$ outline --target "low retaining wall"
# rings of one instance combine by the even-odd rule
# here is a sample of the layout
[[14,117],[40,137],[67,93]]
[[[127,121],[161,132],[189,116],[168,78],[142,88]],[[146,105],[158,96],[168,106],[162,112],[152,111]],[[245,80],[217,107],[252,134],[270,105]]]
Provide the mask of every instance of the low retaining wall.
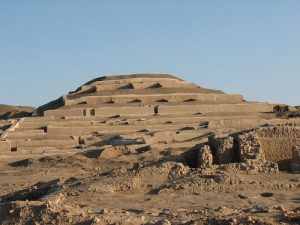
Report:
[[230,128],[243,129],[247,129],[260,126],[267,123],[267,120],[265,119],[238,119],[232,118],[234,119],[216,120],[210,120],[208,126],[209,129],[223,129]]
[[26,147],[30,148],[31,147],[62,147],[73,146],[77,146],[79,142],[77,141],[79,140],[37,140],[23,141],[13,140],[15,141],[10,141],[12,147],[18,147],[16,148]]
[[292,154],[292,150],[295,145],[300,145],[300,126],[276,126],[268,128],[263,128],[257,131],[258,138],[265,155],[265,159],[278,163],[280,169],[282,170],[291,171],[291,164],[293,156]]
[[193,114],[199,113],[220,112],[226,112],[233,113],[238,112],[242,113],[253,112],[272,112],[273,109],[273,105],[265,103],[246,103],[242,104],[227,104],[205,105],[184,105],[170,106],[160,105],[158,108],[158,113],[162,115],[167,114]]
[[76,136],[87,135],[91,134],[95,132],[106,133],[124,133],[137,132],[141,131],[145,129],[151,131],[175,130],[178,129],[186,127],[187,126],[182,125],[156,125],[142,126],[138,126],[116,125],[112,126],[106,125],[108,126],[101,126],[79,127],[55,127],[49,126],[47,129],[47,133],[50,135],[65,135]]
[[82,97],[75,99],[65,100],[65,105],[75,105],[84,103],[87,104],[103,104],[107,103],[112,102],[116,104],[120,104],[129,103],[137,101],[147,104],[153,104],[162,100],[175,103],[178,102],[178,103],[188,101],[194,100],[195,102],[202,103],[210,103],[214,104],[219,103],[239,103],[243,101],[243,95],[225,94],[212,94],[190,93],[176,93],[174,94],[161,94],[139,95],[123,95],[101,96],[88,96]]
[[7,138],[24,138],[24,139],[26,138],[35,137],[47,134],[42,130],[27,130],[25,131],[12,131],[7,134]]
[[241,104],[207,104],[203,105],[199,104],[172,105],[161,105],[157,104],[157,106],[152,105],[134,106],[126,106],[122,107],[112,106],[105,106],[93,109],[93,108],[64,109],[50,110],[45,112],[46,116],[60,117],[81,116],[105,116],[124,115],[128,116],[133,115],[152,115],[156,113],[163,115],[192,114],[200,113],[221,112],[233,113],[266,112],[271,112],[273,109],[273,105],[265,103],[245,103]]
[[60,117],[67,116],[83,116],[83,109],[79,108],[81,109],[61,109],[45,111],[44,114],[46,116]]
[[156,107],[152,106],[141,106],[139,107],[103,107],[95,109],[95,116],[101,116],[105,115],[109,116],[120,115],[153,115],[155,111],[154,108]]

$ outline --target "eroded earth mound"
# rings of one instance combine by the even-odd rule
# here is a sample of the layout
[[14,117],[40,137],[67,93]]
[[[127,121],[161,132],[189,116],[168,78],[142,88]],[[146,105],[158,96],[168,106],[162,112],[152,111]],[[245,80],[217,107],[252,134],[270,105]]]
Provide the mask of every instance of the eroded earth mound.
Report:
[[40,115],[11,120],[1,120],[0,163],[1,170],[0,183],[0,224],[182,224],[300,224],[300,119],[296,117],[283,116],[288,113],[296,113],[298,108],[282,105],[246,101],[240,94],[227,94],[221,91],[203,88],[170,75],[158,74],[139,74],[134,75],[103,77],[97,78],[58,99],[39,107],[37,111]]
[[15,106],[0,104],[0,120],[4,120],[11,119],[20,118],[30,116],[33,114],[34,108],[29,106]]

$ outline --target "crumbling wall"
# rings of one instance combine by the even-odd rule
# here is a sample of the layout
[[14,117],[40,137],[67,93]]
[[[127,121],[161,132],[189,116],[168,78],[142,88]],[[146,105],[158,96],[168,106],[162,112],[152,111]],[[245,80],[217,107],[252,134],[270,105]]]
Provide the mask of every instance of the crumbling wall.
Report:
[[[279,172],[278,164],[275,162],[269,161],[265,159],[263,151],[258,140],[257,135],[254,131],[248,131],[241,133],[219,138],[212,136],[209,141],[209,145],[202,144],[194,147],[188,153],[184,155],[184,157],[189,166],[195,167],[202,169],[207,169],[212,168],[216,166],[222,170],[241,173],[250,174],[273,173]],[[192,154],[195,161],[192,160]]]
[[292,150],[295,145],[300,145],[300,126],[297,124],[288,124],[284,125],[281,125],[269,127],[260,128],[255,131],[259,141],[264,153],[266,160],[272,161],[278,163],[280,170],[291,171],[291,165],[293,156],[292,154]]
[[248,160],[255,160],[259,162],[263,162],[265,161],[265,157],[264,152],[262,148],[259,140],[255,132],[251,131],[252,132],[247,132],[236,136],[236,141],[237,139],[239,154],[241,163],[242,162],[244,162]]
[[213,156],[210,148],[209,145],[202,145],[198,148],[197,161],[198,167],[203,168],[208,168],[212,166],[213,162]]
[[262,162],[266,161],[265,160],[264,153],[256,133],[252,130],[253,131],[245,131],[240,133],[234,134],[229,135],[224,137],[217,137],[213,136],[209,137],[209,146],[211,147],[214,157],[214,164],[226,164],[238,162],[244,162],[248,160],[254,160]]
[[292,150],[293,159],[292,160],[291,167],[291,171],[294,173],[300,173],[300,147],[298,146],[294,146]]
[[249,161],[249,160],[257,164],[263,164],[271,162],[277,163],[280,170],[285,171],[291,171],[293,165],[293,170],[297,170],[298,163],[300,160],[296,154],[300,154],[298,150],[295,150],[295,145],[300,146],[300,128],[299,124],[285,124],[283,125],[279,125],[266,127],[262,127],[223,137],[217,138],[213,136],[209,138],[209,146],[211,147],[214,157],[214,163],[218,165],[239,162],[241,163]]
[[225,164],[234,162],[238,160],[238,153],[236,148],[234,144],[234,138],[230,136],[219,138],[214,137],[216,136],[213,136],[209,137],[209,145],[211,146],[214,156],[214,163],[219,164]]

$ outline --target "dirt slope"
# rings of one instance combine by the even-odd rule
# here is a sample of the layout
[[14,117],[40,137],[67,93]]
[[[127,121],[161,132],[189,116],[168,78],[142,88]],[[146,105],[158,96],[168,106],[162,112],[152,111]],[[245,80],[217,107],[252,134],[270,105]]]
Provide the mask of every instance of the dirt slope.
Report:
[[0,104],[0,119],[18,118],[29,116],[33,113],[34,108],[29,106],[14,106],[10,105]]

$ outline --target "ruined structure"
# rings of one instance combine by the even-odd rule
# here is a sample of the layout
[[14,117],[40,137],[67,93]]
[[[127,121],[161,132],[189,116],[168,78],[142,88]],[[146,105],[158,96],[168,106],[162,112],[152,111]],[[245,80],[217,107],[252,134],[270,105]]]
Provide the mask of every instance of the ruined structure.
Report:
[[300,147],[298,146],[294,146],[292,150],[292,154],[293,158],[292,156],[291,171],[294,173],[300,173]]
[[216,138],[215,136],[211,136],[209,143],[214,153],[217,164],[225,164],[239,162],[245,162],[250,160],[257,164],[261,164],[273,162],[277,164],[280,170],[285,171],[292,172],[292,171],[296,172],[299,160],[297,156],[299,149],[294,145],[299,145],[300,141],[300,128],[299,124],[277,124],[279,125],[267,126],[231,134],[225,137]]
[[227,94],[220,91],[203,88],[170,75],[152,74],[140,74],[97,78],[58,99],[39,107],[32,116],[21,118],[9,116],[7,120],[0,120],[0,167],[1,171],[0,188],[0,224],[56,224],[135,224],[139,225],[158,224],[299,224],[300,218],[299,200],[300,190],[300,120],[294,107],[247,101],[240,94]]
[[[274,112],[282,109],[287,110],[286,106],[281,107],[266,103],[248,102],[240,94],[227,94],[220,91],[203,88],[170,75],[152,74],[153,75],[145,74],[141,75],[134,75],[103,77],[95,79],[58,99],[38,108],[38,112],[41,116],[28,117],[17,120],[1,135],[0,148],[1,154],[14,155],[54,154],[71,153],[80,148],[100,147],[110,145],[131,145],[136,149],[148,147],[160,149],[177,148],[190,148],[198,144],[205,143],[213,132],[228,134],[236,131],[268,124],[282,123],[286,120],[276,119]],[[283,143],[289,149],[299,141],[298,126],[282,126],[271,128],[262,128],[252,133],[237,136],[234,140],[232,136],[215,139],[210,144],[214,157],[214,164],[225,164],[244,161],[249,158],[261,160],[265,159],[279,163],[280,167],[291,171],[292,153],[291,149],[280,150]],[[234,146],[239,144],[239,157]],[[251,149],[244,143],[251,143]],[[262,154],[260,149],[264,149]]]

